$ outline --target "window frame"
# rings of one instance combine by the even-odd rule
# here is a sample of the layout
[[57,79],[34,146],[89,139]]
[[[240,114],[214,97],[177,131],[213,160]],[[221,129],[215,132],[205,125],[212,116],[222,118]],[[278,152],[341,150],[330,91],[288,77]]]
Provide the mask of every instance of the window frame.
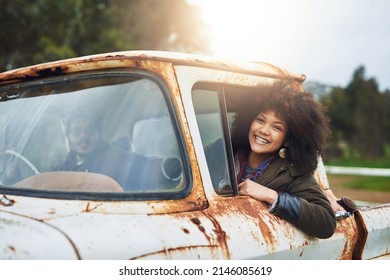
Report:
[[218,104],[220,111],[220,116],[222,124],[222,131],[224,142],[224,147],[226,155],[226,162],[231,183],[232,193],[220,194],[214,190],[219,186],[213,186],[214,191],[219,195],[229,197],[238,195],[238,186],[235,173],[234,166],[234,158],[232,142],[231,129],[229,124],[229,120],[226,100],[225,91],[225,86],[224,84],[209,82],[196,82],[191,91],[191,97],[194,90],[200,89],[203,90],[208,90],[217,92],[218,100]]

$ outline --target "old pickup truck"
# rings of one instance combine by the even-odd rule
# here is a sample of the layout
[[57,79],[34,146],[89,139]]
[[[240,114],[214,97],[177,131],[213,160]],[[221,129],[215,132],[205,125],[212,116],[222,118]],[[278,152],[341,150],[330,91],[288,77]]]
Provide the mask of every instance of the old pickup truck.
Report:
[[[370,206],[362,203],[352,212],[342,211],[332,238],[320,239],[309,236],[268,211],[268,206],[249,197],[237,195],[237,184],[229,177],[220,188],[218,175],[209,164],[205,149],[211,143],[221,140],[220,150],[215,156],[221,157],[228,174],[233,174],[230,128],[232,119],[242,99],[282,79],[303,91],[304,75],[296,74],[270,64],[222,61],[215,58],[181,53],[149,51],[130,51],[95,55],[41,64],[0,73],[0,259],[38,259],[42,260],[93,259],[224,259],[390,259],[390,204]],[[80,168],[76,171],[69,171],[59,164],[68,158],[73,145],[85,150],[96,140],[102,145],[99,161],[100,169]],[[336,211],[340,210],[328,181],[321,158],[315,176]],[[93,113],[95,126],[83,119],[75,126],[69,125],[69,119],[77,115],[84,117]],[[113,149],[113,156],[105,156],[108,149]],[[69,141],[73,137],[78,139],[76,144]]]

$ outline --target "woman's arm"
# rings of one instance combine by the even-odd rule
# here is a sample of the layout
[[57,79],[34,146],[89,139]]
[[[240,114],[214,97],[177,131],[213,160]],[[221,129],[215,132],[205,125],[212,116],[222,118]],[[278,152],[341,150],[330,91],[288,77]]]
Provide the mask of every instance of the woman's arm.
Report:
[[336,219],[332,208],[328,200],[320,189],[313,176],[308,175],[296,178],[288,187],[282,188],[280,194],[274,190],[252,181],[246,180],[238,186],[240,194],[250,196],[258,200],[267,202],[271,205],[270,212],[286,220],[296,226],[307,234],[320,238],[328,238],[332,236],[336,227]]

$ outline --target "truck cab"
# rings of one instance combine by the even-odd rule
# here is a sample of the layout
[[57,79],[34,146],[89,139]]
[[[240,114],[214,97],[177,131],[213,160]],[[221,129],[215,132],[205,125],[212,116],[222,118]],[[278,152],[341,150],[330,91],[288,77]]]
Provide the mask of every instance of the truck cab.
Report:
[[[0,73],[0,181],[0,226],[1,230],[0,259],[350,259],[388,259],[390,255],[390,204],[376,205],[362,205],[350,212],[340,206],[329,184],[321,157],[314,176],[336,211],[345,213],[338,219],[336,231],[331,238],[321,239],[309,236],[292,225],[269,212],[268,205],[246,196],[238,196],[237,185],[233,178],[234,171],[230,131],[233,118],[243,100],[282,80],[303,91],[304,76],[267,63],[240,63],[220,60],[210,57],[181,53],[149,51],[130,51],[95,55],[45,63]],[[97,143],[98,159],[89,165],[76,157],[72,158],[72,150],[78,145],[81,150],[91,143]],[[218,158],[221,166],[217,169],[210,163],[209,156]],[[212,155],[208,154],[208,147],[217,142],[219,148]],[[65,161],[78,167],[76,171],[66,168]],[[76,117],[80,118],[78,124],[71,123]]]

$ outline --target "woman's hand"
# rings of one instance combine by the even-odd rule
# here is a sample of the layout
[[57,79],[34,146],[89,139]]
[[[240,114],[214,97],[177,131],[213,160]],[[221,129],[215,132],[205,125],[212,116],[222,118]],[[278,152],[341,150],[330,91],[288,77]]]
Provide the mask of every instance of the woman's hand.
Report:
[[270,204],[271,204],[277,199],[278,195],[279,194],[275,191],[257,183],[248,179],[246,179],[246,180],[238,185],[238,190],[240,195],[244,195],[249,196],[260,201],[264,201]]

